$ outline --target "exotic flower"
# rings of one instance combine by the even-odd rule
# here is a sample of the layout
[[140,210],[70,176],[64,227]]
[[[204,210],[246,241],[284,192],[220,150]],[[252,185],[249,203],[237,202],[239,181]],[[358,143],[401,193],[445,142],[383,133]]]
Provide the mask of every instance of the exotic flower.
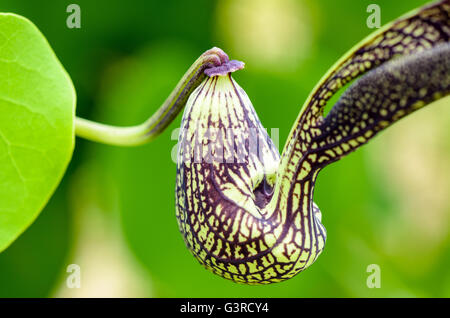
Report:
[[[385,128],[414,111],[450,93],[450,27],[449,22],[450,5],[448,1],[441,1],[416,11],[386,26],[364,40],[335,64],[311,93],[294,124],[281,156],[263,127],[246,93],[230,75],[243,67],[243,63],[230,60],[222,50],[215,48],[204,53],[194,64],[161,109],[143,125],[122,130],[92,123],[79,119],[77,133],[88,138],[114,144],[136,144],[149,140],[162,131],[186,104],[179,139],[176,188],[176,206],[178,223],[187,246],[198,260],[209,270],[235,282],[253,284],[266,284],[289,279],[312,264],[323,250],[326,238],[320,210],[313,202],[314,185],[320,170],[363,145]],[[341,87],[360,76],[343,94],[328,114],[324,117],[324,106]]]

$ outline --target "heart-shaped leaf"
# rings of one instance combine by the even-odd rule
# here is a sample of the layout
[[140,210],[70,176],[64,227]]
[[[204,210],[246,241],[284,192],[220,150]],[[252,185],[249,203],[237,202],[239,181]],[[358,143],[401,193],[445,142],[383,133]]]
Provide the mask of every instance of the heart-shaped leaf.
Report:
[[72,155],[74,144],[74,128],[75,92],[70,78],[61,65],[45,38],[31,22],[21,16],[1,13],[0,18],[0,252],[6,248],[34,221],[53,193],[60,181]]

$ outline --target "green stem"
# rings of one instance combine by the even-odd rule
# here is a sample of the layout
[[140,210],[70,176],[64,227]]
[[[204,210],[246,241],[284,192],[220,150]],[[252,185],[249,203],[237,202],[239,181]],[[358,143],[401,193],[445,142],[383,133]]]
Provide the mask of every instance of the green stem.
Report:
[[105,144],[121,146],[133,146],[142,144],[151,141],[163,131],[173,120],[183,108],[191,94],[207,76],[204,72],[207,68],[212,68],[221,66],[229,62],[229,59],[225,52],[218,48],[212,48],[201,55],[188,70],[166,100],[157,111],[157,112],[146,121],[140,125],[128,127],[120,127],[103,124],[76,117],[75,122],[75,132],[78,137]]

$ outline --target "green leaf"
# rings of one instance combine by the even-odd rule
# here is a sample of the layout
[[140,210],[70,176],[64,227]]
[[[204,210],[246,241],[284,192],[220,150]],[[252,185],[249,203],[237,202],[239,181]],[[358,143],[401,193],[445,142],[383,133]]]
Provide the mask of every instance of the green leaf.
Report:
[[59,62],[45,38],[35,26],[25,18],[12,14],[0,14],[0,252],[8,247],[35,219],[46,204],[58,185],[71,158],[74,145],[74,130],[75,92],[70,78]]

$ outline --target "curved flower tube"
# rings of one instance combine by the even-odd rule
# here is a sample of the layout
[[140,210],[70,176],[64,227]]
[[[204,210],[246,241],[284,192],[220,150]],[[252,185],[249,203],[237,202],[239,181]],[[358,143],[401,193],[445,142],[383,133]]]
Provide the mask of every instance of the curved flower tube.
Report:
[[[202,265],[216,274],[235,282],[249,284],[269,284],[291,278],[312,264],[322,252],[326,239],[326,233],[319,208],[313,202],[314,185],[320,170],[363,145],[381,131],[412,112],[450,93],[450,0],[443,0],[423,7],[387,25],[359,43],[335,64],[314,88],[296,119],[281,156],[264,129],[246,93],[231,77],[231,73],[243,67],[243,63],[230,60],[219,48],[208,51],[196,61],[158,112],[142,125],[130,128],[116,128],[79,119],[77,123],[77,135],[102,142],[121,145],[139,144],[150,140],[163,130],[186,104],[179,136],[176,189],[176,210],[179,227],[187,246]],[[331,97],[341,88],[356,78],[325,117],[324,109]]]

